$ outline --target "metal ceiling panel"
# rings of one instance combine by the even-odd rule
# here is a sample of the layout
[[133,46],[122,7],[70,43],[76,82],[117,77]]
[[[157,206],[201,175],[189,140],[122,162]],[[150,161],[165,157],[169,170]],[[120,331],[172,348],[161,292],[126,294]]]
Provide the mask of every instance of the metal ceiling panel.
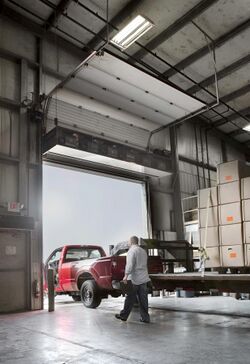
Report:
[[[159,34],[164,30],[171,24],[172,24],[179,18],[186,13],[191,9],[197,4],[199,3],[199,0],[180,1],[172,0],[158,0],[153,2],[153,5],[151,0],[144,0],[141,5],[139,5],[136,13],[132,13],[129,21],[133,18],[138,14],[148,17],[156,26],[153,28],[141,38],[139,42],[144,45]],[[130,48],[129,53],[132,54],[136,52],[140,49],[135,43]],[[126,24],[121,24],[122,26]]]
[[194,20],[195,22],[214,39],[220,36],[236,26],[249,18],[249,0],[220,0]]
[[[238,60],[238,59],[248,55],[250,52],[250,45],[249,41],[250,37],[250,28],[232,39],[228,41],[220,47],[216,47],[216,66],[218,71]],[[197,82],[201,82],[205,78],[209,76],[214,73],[214,69],[212,57],[211,53],[210,53],[196,61],[189,67],[185,68],[184,72],[191,77]],[[170,77],[171,82],[174,77]],[[232,49],[234,50],[232,53]]]
[[206,45],[206,40],[203,34],[191,23],[187,25],[181,30],[175,34],[165,42],[163,43],[155,50],[159,55],[166,59],[166,55],[171,55],[171,61],[167,58],[173,65],[177,63],[181,60],[189,56],[196,51]]
[[[240,88],[247,83],[250,82],[250,63],[244,67],[240,69],[239,69],[232,74],[224,78],[219,81],[219,86],[220,94],[222,97],[232,92],[236,89]],[[212,91],[213,90],[214,90],[213,86],[209,86],[208,89]]]
[[61,29],[65,32],[74,37],[80,41],[85,45],[90,41],[93,36],[91,33],[85,30],[76,24],[72,23],[68,18],[61,16],[58,21],[58,25],[59,29]]
[[[223,91],[220,87],[220,98],[221,102],[226,102],[227,104],[228,105],[236,110],[239,110],[244,109],[248,107],[250,102],[250,85],[249,81],[239,89],[233,90],[232,92],[222,96]],[[216,97],[213,97],[204,91],[200,91],[202,92],[197,93],[198,98],[208,104],[213,102],[214,104],[215,98]],[[217,112],[221,113],[225,116],[230,114],[234,111],[230,110],[227,113],[228,107],[222,103],[214,108]],[[214,117],[214,116],[212,111],[205,114],[208,116],[212,115],[210,116]],[[213,94],[215,95],[215,90],[214,88]],[[243,91],[242,95],[239,91]],[[238,98],[237,94],[239,94]],[[219,85],[220,86],[220,82]]]
[[[222,97],[229,94],[234,91],[234,90],[239,89],[245,85],[250,82],[250,63],[245,66],[235,71],[234,73],[227,76],[218,81],[220,97]],[[210,96],[206,96],[206,95],[205,91],[200,91],[195,94],[197,98],[201,98],[202,100],[207,101]],[[213,84],[209,86],[206,88],[215,95],[215,85]],[[241,99],[239,98],[238,102]]]
[[225,133],[229,133],[235,130],[237,130],[237,127],[231,123],[227,123],[225,124],[224,124],[218,127],[218,129],[224,132]]
[[227,104],[233,107],[237,110],[239,110],[247,108],[250,104],[250,91],[244,95],[229,102]]
[[[101,16],[106,19],[107,14],[106,11],[106,6],[107,2],[102,0],[78,0],[76,4],[79,2],[81,5],[81,3],[97,13]],[[128,4],[130,0],[109,0],[109,19],[111,19],[123,8]]]
[[86,43],[80,38],[75,37],[74,35],[70,35],[66,34],[62,27],[59,31],[59,29],[53,29],[53,36],[55,33],[55,40],[57,35],[59,37],[62,39],[64,39],[68,41],[74,45],[81,48],[85,47]]
[[[102,21],[79,5],[77,2],[72,2],[70,6],[67,11],[67,16],[74,19],[75,21],[84,26],[95,32],[99,32],[102,28],[104,24]],[[72,34],[76,35],[74,36],[80,36],[81,41],[88,42],[93,36],[93,34],[89,33],[88,31],[86,35],[85,33],[86,32],[77,25],[72,22],[71,23],[70,28],[67,30]],[[106,14],[103,14],[105,19],[106,19]],[[74,29],[73,34],[72,32]],[[93,4],[92,7],[93,9]]]

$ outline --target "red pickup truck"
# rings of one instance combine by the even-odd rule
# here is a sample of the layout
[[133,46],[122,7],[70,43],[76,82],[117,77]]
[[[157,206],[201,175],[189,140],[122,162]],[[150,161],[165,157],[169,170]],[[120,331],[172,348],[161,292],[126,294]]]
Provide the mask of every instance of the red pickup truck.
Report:
[[[55,290],[56,294],[68,294],[76,301],[82,301],[85,306],[91,308],[95,308],[100,305],[102,298],[106,298],[110,295],[116,298],[122,294],[119,288],[119,282],[123,279],[126,261],[126,255],[118,255],[106,256],[105,252],[100,246],[90,245],[68,245],[54,250],[45,263],[45,268],[44,272],[45,276],[44,284],[45,290],[47,287],[47,268],[53,268],[55,272]],[[160,256],[152,256],[148,258],[149,273],[163,273],[163,268]]]

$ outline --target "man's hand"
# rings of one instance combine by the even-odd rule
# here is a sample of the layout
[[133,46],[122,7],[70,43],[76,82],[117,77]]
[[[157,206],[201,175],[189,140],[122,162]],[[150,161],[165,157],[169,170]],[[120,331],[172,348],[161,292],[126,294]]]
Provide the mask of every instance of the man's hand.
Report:
[[125,284],[127,284],[128,275],[125,275],[123,278],[124,285]]

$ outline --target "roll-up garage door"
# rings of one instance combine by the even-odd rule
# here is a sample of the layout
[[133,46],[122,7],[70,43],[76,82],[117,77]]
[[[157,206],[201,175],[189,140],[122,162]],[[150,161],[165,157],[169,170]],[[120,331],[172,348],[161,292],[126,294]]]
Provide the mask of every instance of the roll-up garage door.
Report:
[[47,113],[47,133],[55,126],[55,119],[58,126],[74,129],[93,135],[98,135],[124,143],[127,143],[142,148],[146,148],[149,134],[149,130],[132,125],[92,111],[85,109],[82,107],[78,107],[69,103],[52,98],[50,101]]

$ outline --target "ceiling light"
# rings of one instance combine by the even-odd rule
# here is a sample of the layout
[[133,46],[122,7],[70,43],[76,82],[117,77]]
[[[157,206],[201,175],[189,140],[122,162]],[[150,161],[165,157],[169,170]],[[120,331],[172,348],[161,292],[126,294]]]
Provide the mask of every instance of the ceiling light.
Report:
[[111,42],[120,48],[124,50],[130,46],[132,44],[139,38],[154,26],[154,24],[147,19],[140,15],[133,19],[133,20],[114,36],[111,40]]
[[246,132],[250,132],[250,123],[244,127],[243,130],[248,131]]

